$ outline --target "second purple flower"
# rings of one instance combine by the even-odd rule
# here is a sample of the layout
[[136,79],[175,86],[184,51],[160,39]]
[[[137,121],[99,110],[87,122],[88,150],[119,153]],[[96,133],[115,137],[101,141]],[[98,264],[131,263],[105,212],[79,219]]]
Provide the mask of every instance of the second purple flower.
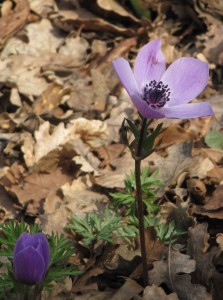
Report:
[[114,68],[120,80],[127,91],[137,109],[144,118],[190,118],[214,115],[210,104],[206,102],[200,103],[188,103],[201,93],[207,84],[209,73],[208,64],[197,59],[189,57],[183,57],[178,59],[174,62],[166,69],[165,59],[161,49],[161,42],[159,38],[145,45],[139,52],[136,58],[133,72],[127,60],[123,58],[119,58],[113,61]]
[[14,271],[16,279],[20,282],[28,285],[32,285],[40,283],[45,275],[47,271],[49,265],[50,257],[50,251],[49,244],[44,234],[38,233],[31,235],[26,232],[22,233],[17,241],[14,249],[13,260]]

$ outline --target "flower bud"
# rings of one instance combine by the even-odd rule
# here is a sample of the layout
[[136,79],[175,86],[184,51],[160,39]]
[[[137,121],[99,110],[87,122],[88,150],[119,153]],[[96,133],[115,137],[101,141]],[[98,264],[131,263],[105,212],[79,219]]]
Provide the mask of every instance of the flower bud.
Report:
[[14,273],[17,280],[22,283],[29,285],[34,285],[40,283],[44,277],[47,271],[49,265],[50,257],[50,250],[48,241],[43,233],[38,233],[31,235],[27,232],[23,232],[20,236],[16,243],[14,250],[13,257],[13,261]]

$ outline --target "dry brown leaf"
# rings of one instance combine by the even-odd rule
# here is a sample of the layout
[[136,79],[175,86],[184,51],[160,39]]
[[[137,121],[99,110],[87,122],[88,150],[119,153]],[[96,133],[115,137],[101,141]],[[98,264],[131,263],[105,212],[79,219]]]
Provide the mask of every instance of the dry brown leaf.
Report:
[[[74,300],[106,300],[110,299],[113,293],[113,291],[94,291],[90,286],[89,288],[89,292],[87,288],[86,293],[83,293],[83,290],[81,295],[75,295],[73,299]],[[60,298],[54,300],[61,300],[61,296]],[[48,299],[46,300],[50,300],[52,299]]]
[[138,24],[139,20],[131,14],[126,10],[125,10],[123,6],[118,3],[117,1],[113,0],[98,0],[96,1],[99,7],[104,10],[110,12],[115,13],[123,17],[127,17],[131,19]]
[[223,182],[223,168],[220,166],[215,165],[212,169],[207,172],[207,183],[216,184],[222,184]]
[[[146,228],[145,232],[146,244],[147,245],[146,248],[147,257],[148,261],[159,260],[162,258],[165,247],[164,243],[157,238],[157,233],[154,227],[148,227],[150,228]],[[138,242],[140,245],[139,241]]]
[[62,46],[59,49],[58,53],[66,57],[67,56],[68,57],[69,56],[72,60],[76,62],[76,66],[84,64],[88,58],[87,51],[89,47],[89,42],[88,44],[87,40],[82,37],[78,36],[74,37],[67,37],[64,42]]
[[26,32],[28,43],[23,41],[23,40],[15,37],[11,38],[8,42],[1,54],[1,58],[4,59],[10,55],[14,54],[19,55],[23,54],[23,55],[40,57],[41,61],[41,55],[45,55],[51,53],[56,53],[59,46],[63,43],[64,39],[58,30],[56,30],[48,19],[42,19],[40,22],[28,24],[26,27]]
[[164,183],[173,184],[177,181],[177,177],[181,175],[182,173],[187,172],[189,176],[193,177],[197,177],[201,179],[206,178],[208,170],[212,169],[214,165],[209,158],[205,157],[205,158],[200,155],[192,156],[192,143],[188,142],[181,143],[175,144],[167,148],[166,151],[167,155],[163,156],[160,156],[159,153],[154,152],[147,160],[153,162],[159,171],[158,175],[160,179],[164,180]]
[[211,197],[208,199],[207,199],[206,203],[203,208],[205,212],[205,210],[209,211],[213,211],[221,209],[223,209],[223,185],[218,185],[220,186],[217,186]]
[[111,300],[130,300],[135,296],[139,294],[139,293],[143,291],[143,287],[141,286],[135,281],[129,278],[125,280],[125,282],[120,289],[119,288],[111,298]]
[[221,250],[222,252],[223,250],[223,233],[220,233],[216,235],[216,242],[218,243]]
[[191,197],[192,201],[193,201],[200,204],[204,203],[206,192],[207,190],[205,184],[200,180],[196,178],[189,178],[186,182],[188,191]]
[[201,151],[206,154],[207,158],[208,157],[214,162],[218,164],[222,163],[221,162],[221,161],[223,154],[223,150],[216,149],[210,148],[202,148]]
[[14,84],[17,88],[20,93],[32,98],[32,96],[39,96],[48,86],[48,84],[44,78],[37,76],[39,75],[40,67],[44,63],[45,59],[41,57],[35,57],[23,55],[19,55],[15,56],[9,57],[4,60],[0,60],[0,80],[6,84],[10,85]]
[[217,64],[223,65],[223,57],[222,42],[223,44],[222,33],[223,27],[221,23],[220,22],[216,22],[216,23],[211,25],[208,32],[207,31],[206,36],[205,45],[204,54],[208,59],[211,62]]
[[27,166],[30,167],[34,166],[36,164],[50,152],[56,149],[60,149],[60,147],[68,142],[72,142],[72,140],[81,139],[87,144],[95,148],[108,143],[109,138],[106,123],[98,120],[88,120],[83,118],[79,118],[70,122],[65,129],[64,123],[60,122],[58,126],[54,127],[54,128],[51,134],[50,129],[50,122],[44,122],[41,126],[40,124],[39,130],[34,133],[35,137],[35,141],[34,142],[31,136],[27,134],[23,136],[23,143],[22,150],[24,154],[24,158]]
[[[90,278],[95,277],[103,273],[105,273],[104,272],[103,268],[99,267],[96,267],[86,270],[84,274],[80,276],[79,277],[76,281],[73,287],[72,291],[77,292],[81,292],[85,291],[86,292],[94,290],[98,290],[97,284],[94,283],[90,284],[86,284],[89,280]],[[85,300],[85,295],[87,294],[83,294]],[[87,296],[90,297],[88,293]],[[104,299],[104,295],[103,298],[101,299]],[[98,297],[100,297],[99,294]],[[88,299],[90,298],[86,298]],[[96,299],[98,299],[97,297]]]
[[126,36],[132,36],[135,34],[135,30],[132,28],[124,28],[120,26],[115,25],[105,20],[94,15],[88,11],[82,8],[74,11],[64,9],[60,9],[60,10],[56,16],[55,14],[52,18],[53,23],[59,28],[67,32],[69,32],[75,29],[78,29],[83,26],[85,30],[97,31],[104,32],[108,32],[118,34],[122,34]]
[[115,159],[119,157],[120,157],[124,150],[125,150],[126,146],[122,144],[110,144],[112,145],[103,146],[96,149],[97,152],[99,156],[100,160],[102,160],[101,165],[101,167],[105,167],[106,166]]
[[43,92],[40,99],[34,102],[33,107],[33,112],[37,115],[39,115],[47,113],[52,113],[52,112],[58,105],[66,103],[64,102],[69,99],[70,92],[70,88],[65,88],[58,84],[54,83],[50,85],[49,85],[47,89]]
[[210,236],[207,232],[208,223],[203,223],[199,224],[193,228],[189,231],[189,236],[188,243],[187,252],[190,256],[196,260],[196,271],[195,273],[199,283],[204,283],[207,287],[210,283],[211,285],[211,280],[214,275],[215,269],[214,265],[211,263],[214,257],[218,251],[217,247],[214,247],[210,248],[210,246],[208,242],[210,238]]
[[45,199],[50,193],[56,194],[56,193],[61,187],[65,182],[69,182],[72,179],[68,175],[64,174],[59,168],[53,172],[48,174],[32,173],[21,179],[18,183],[11,186],[6,186],[6,189],[15,195],[20,203],[23,205],[28,201],[32,200],[29,205],[33,207],[33,214],[35,214],[41,204],[41,200]]
[[166,220],[170,221],[174,221],[175,224],[177,228],[181,228],[182,230],[186,230],[194,224],[194,220],[193,219],[189,214],[189,203],[185,202],[181,199],[177,204],[175,204],[169,201],[161,205],[161,208],[159,214],[164,223]]
[[162,142],[160,146],[162,148],[164,148],[177,143],[184,142],[188,141],[188,142],[192,141],[196,138],[196,134],[193,131],[185,129],[178,124],[168,126],[158,137],[157,140],[156,144],[157,143],[161,140],[162,140]]
[[202,300],[212,300],[211,295],[207,293],[206,288],[200,285],[191,283],[191,276],[186,273],[194,273],[196,264],[195,260],[191,259],[190,256],[183,254],[176,250],[169,248],[169,253],[166,258],[161,261],[154,262],[154,268],[149,273],[150,282],[158,286],[163,283],[165,283],[171,291],[175,291],[178,297],[183,300],[195,300],[193,299]]
[[218,219],[222,219],[223,217],[223,186],[221,185],[220,185],[216,187],[216,188],[212,195],[212,196],[206,198],[205,205],[195,205],[191,207],[191,211],[193,214],[200,215],[208,216],[210,218]]
[[45,17],[50,13],[57,11],[57,7],[55,1],[56,0],[28,0],[29,2],[30,7],[31,11],[32,11],[44,18]]
[[3,13],[3,17],[0,18],[0,29],[1,27],[0,36],[0,46],[1,48],[6,41],[6,40],[18,32],[26,23],[28,18],[29,12],[29,8],[28,1],[26,0],[14,0],[15,4],[16,4],[14,9],[8,9],[6,14]]
[[151,286],[147,286],[144,291],[142,300],[147,300],[179,300],[179,299],[176,293],[172,293],[168,295],[165,294],[164,290],[160,287],[158,287],[152,284]]
[[191,259],[189,255],[186,255],[179,252],[179,250],[178,250],[170,248],[166,251],[166,257],[159,261],[157,261],[153,263],[154,267],[155,268],[149,271],[149,276],[151,283],[158,285],[158,286],[163,283],[166,283],[171,290],[174,290],[175,283],[175,278],[176,274],[181,273],[191,273],[195,271],[195,260]]
[[38,217],[39,223],[40,223],[44,233],[51,235],[53,233],[51,232],[56,232],[59,234],[65,233],[64,232],[64,228],[67,224],[67,222],[68,212],[66,208],[61,206],[58,206],[57,210],[54,212],[49,214],[39,215],[39,219]]
[[68,72],[68,76],[72,69],[85,63],[87,56],[86,51],[88,47],[88,43],[84,38],[78,37],[69,37],[65,39],[61,32],[53,27],[48,19],[44,19],[37,23],[32,23],[26,26],[26,34],[24,38],[14,37],[10,39],[1,54],[0,68],[1,72],[1,80],[7,84],[16,86],[19,92],[25,95],[33,100],[32,96],[40,96],[47,88],[49,84],[45,79],[45,76],[50,82],[54,81],[58,84],[63,85],[64,83],[62,78],[55,75],[55,72]]
[[16,212],[16,209],[14,205],[12,197],[8,194],[2,186],[0,186],[0,222],[1,224],[4,220],[13,219]]
[[102,194],[92,191],[89,185],[90,184],[86,182],[86,177],[79,177],[76,179],[72,181],[74,182],[70,183],[65,183],[61,188],[62,191],[64,196],[64,205],[69,213],[74,213],[82,217],[84,213],[97,210],[97,204],[98,202],[102,203],[106,203],[107,201],[107,197]]

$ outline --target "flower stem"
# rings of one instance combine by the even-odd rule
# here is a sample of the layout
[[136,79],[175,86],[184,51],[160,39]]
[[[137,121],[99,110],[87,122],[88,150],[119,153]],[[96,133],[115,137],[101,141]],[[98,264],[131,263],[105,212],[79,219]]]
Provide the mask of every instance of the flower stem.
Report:
[[138,143],[136,147],[136,153],[135,151],[136,156],[135,161],[135,170],[136,190],[137,212],[138,213],[139,229],[140,243],[141,251],[142,265],[143,277],[144,287],[148,286],[148,278],[147,261],[146,248],[145,237],[144,216],[144,208],[142,196],[141,179],[141,163],[142,147],[143,139],[146,128],[147,123],[147,119],[143,118]]

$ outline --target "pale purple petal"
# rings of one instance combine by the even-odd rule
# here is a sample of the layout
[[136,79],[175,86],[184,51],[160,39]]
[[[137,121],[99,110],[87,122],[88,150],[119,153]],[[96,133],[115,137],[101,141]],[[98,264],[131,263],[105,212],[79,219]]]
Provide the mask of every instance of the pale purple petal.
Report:
[[45,263],[42,256],[41,256],[37,250],[30,246],[25,249],[21,251],[14,256],[14,268],[17,280],[26,284],[36,284],[40,282],[42,280],[45,273]]
[[211,106],[210,104],[206,102],[201,102],[203,103],[199,103],[183,104],[171,107],[164,107],[160,110],[164,113],[166,119],[167,118],[176,118],[183,119],[200,117],[213,115],[213,111]]
[[161,42],[160,38],[150,42],[143,47],[142,47],[137,56],[135,61],[134,68],[134,74],[137,84],[140,90],[146,83],[147,83],[153,80],[159,81],[163,75],[165,71],[165,59],[163,54],[161,50]]
[[138,94],[138,88],[131,68],[128,61],[123,58],[119,58],[114,60],[113,60],[112,64],[121,82],[127,91],[130,96],[130,97],[134,94]]
[[114,68],[120,80],[127,91],[131,99],[138,110],[140,109],[138,108],[142,105],[142,101],[145,104],[140,95],[138,89],[133,73],[129,64],[126,60],[122,58],[118,58],[112,62]]
[[170,88],[170,101],[168,102],[168,106],[173,106],[181,104],[187,103],[192,100],[203,91],[207,83],[209,74],[208,68],[208,64],[197,59],[186,57],[177,59],[174,63],[172,63],[169,67],[161,79],[162,82]]

